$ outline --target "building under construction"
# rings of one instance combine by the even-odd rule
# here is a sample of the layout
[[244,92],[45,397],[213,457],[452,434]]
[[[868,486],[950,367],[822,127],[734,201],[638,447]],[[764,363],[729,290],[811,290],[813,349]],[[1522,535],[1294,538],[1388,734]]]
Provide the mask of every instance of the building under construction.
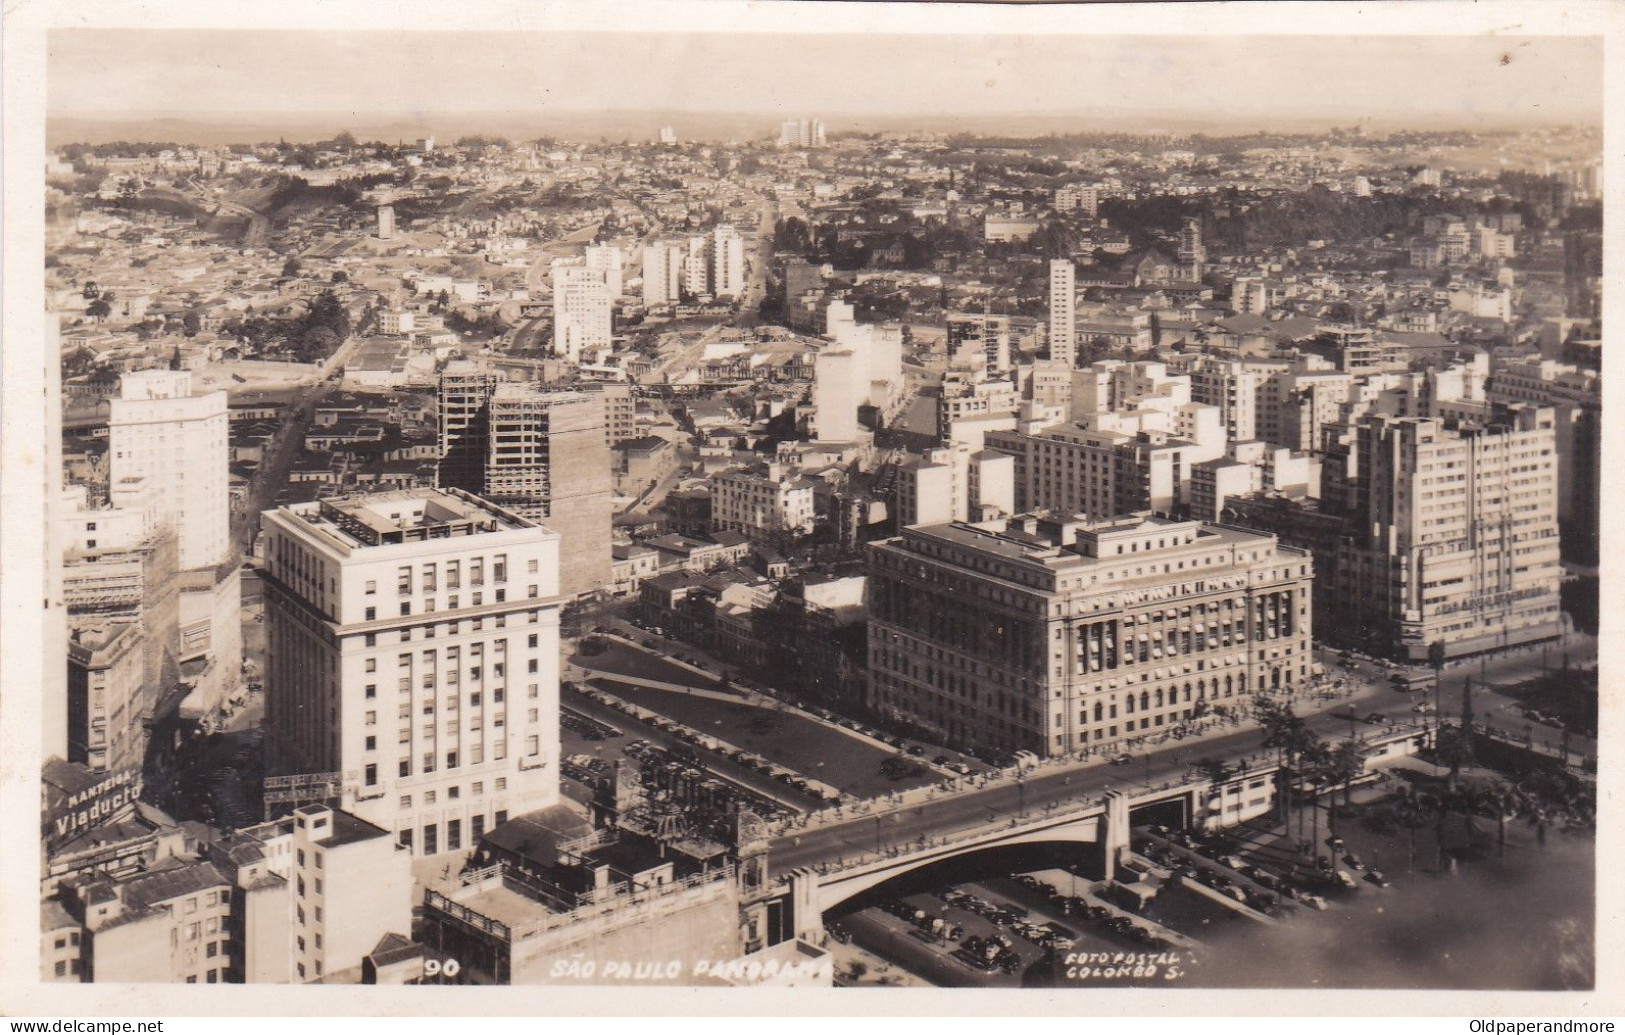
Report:
[[453,363],[441,377],[439,393],[439,487],[463,489],[561,534],[560,593],[573,597],[609,586],[611,578],[612,469],[606,430],[606,400],[604,392],[550,390],[537,385],[505,382],[466,363]]

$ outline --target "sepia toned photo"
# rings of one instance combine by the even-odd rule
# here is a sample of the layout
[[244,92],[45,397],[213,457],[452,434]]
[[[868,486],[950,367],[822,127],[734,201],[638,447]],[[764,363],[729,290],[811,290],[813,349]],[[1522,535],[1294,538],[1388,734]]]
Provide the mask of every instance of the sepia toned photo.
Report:
[[1058,31],[1055,11],[977,11],[983,27],[947,32],[924,5],[882,5],[880,26],[789,28],[785,5],[751,31],[543,23],[51,27],[43,35],[43,324],[6,340],[44,380],[43,404],[8,394],[6,420],[41,428],[39,526],[5,530],[44,556],[43,624],[5,657],[39,654],[38,982],[46,984],[393,986],[389,1009],[411,1013],[418,986],[823,989],[846,989],[1586,991],[1597,989],[1605,53],[1601,35],[1412,31],[1281,34],[1243,19],[1222,32]]

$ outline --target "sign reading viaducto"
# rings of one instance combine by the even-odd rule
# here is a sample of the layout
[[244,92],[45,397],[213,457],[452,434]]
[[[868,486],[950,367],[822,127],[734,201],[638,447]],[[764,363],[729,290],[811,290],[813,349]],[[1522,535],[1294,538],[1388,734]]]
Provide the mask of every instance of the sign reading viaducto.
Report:
[[109,818],[139,797],[142,788],[140,771],[131,769],[110,772],[94,783],[54,800],[47,800],[42,833],[49,845],[55,846],[74,834]]

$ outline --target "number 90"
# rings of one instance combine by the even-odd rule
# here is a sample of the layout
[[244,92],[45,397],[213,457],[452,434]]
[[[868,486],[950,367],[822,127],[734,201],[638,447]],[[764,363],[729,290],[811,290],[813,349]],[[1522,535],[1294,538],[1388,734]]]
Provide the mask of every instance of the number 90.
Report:
[[460,971],[460,963],[454,959],[448,959],[443,961],[431,958],[425,961],[424,972],[425,976],[430,977],[436,976],[455,977]]

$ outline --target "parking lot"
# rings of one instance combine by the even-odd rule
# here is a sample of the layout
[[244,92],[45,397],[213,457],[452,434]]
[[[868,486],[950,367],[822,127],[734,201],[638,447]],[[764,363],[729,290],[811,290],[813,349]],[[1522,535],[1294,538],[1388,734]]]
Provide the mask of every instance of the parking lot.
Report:
[[883,748],[786,708],[768,707],[615,683],[612,690],[615,696],[824,783],[828,783],[844,793],[864,798],[930,783],[943,778],[919,763],[902,764],[896,751]]

